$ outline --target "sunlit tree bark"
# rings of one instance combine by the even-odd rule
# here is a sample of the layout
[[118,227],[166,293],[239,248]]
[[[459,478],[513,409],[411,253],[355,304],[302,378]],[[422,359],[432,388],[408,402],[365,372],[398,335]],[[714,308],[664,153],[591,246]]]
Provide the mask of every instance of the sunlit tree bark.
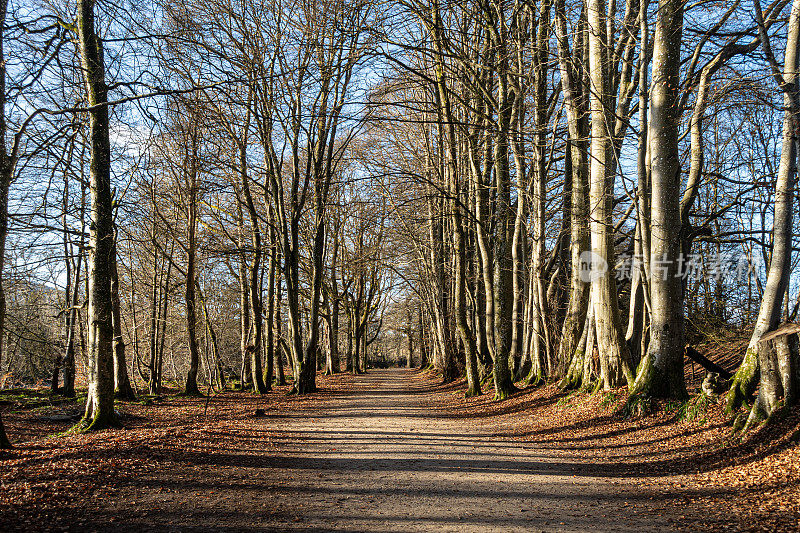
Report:
[[89,248],[89,299],[88,303],[89,343],[88,393],[85,412],[82,421],[76,426],[83,430],[96,430],[118,425],[114,408],[113,327],[111,290],[113,241],[113,216],[110,173],[111,167],[109,129],[108,89],[105,79],[105,69],[102,40],[97,35],[95,24],[95,0],[79,0],[77,23],[84,82],[89,106],[91,155],[90,169],[91,217]]

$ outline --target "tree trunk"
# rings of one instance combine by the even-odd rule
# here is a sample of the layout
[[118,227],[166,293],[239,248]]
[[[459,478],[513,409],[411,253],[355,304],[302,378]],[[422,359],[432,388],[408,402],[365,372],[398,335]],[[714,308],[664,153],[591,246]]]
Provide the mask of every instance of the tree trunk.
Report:
[[684,355],[684,304],[683,281],[679,269],[682,246],[680,222],[680,194],[681,179],[678,142],[680,114],[678,107],[680,88],[679,79],[683,21],[683,2],[679,0],[660,0],[654,42],[650,123],[648,135],[651,153],[651,205],[650,228],[651,266],[659,265],[658,269],[651,268],[649,283],[651,308],[650,341],[647,353],[639,366],[636,381],[631,389],[631,396],[638,395],[666,398],[684,399],[688,397],[684,377],[683,363]]
[[447,294],[448,290],[444,267],[446,259],[444,236],[444,205],[446,201],[444,192],[440,192],[437,196],[431,196],[428,202],[429,214],[430,259],[433,276],[433,287],[434,295],[432,324],[435,335],[433,364],[441,371],[444,383],[453,381],[455,377],[452,372],[452,345],[450,341],[450,317]]
[[[744,427],[744,431],[751,429],[770,416],[785,398],[784,389],[783,370],[791,370],[791,364],[785,364],[791,360],[792,356],[788,342],[788,336],[783,335],[772,341],[765,340],[757,343],[756,348],[760,373],[759,386],[757,398],[750,411],[748,418]],[[791,375],[787,373],[788,381],[791,385]]]
[[407,327],[406,331],[407,339],[407,353],[406,368],[412,369],[413,367],[414,339],[414,334],[413,311],[410,305],[407,309]]
[[197,219],[197,181],[198,165],[196,147],[191,155],[190,168],[186,169],[187,175],[188,196],[187,217],[187,262],[185,296],[186,306],[186,327],[188,340],[189,364],[184,391],[185,395],[199,396],[200,392],[197,383],[197,376],[199,368],[199,349],[196,332],[197,319],[196,306],[196,259],[197,245],[196,241]]
[[111,288],[112,306],[113,310],[112,314],[114,338],[113,340],[114,366],[115,398],[129,401],[135,399],[135,394],[131,385],[127,369],[125,346],[122,335],[122,331],[119,286],[119,278],[117,256],[117,237],[115,232],[112,252],[110,257],[111,265]]
[[300,382],[296,384],[296,393],[303,394],[316,391],[316,383],[317,355],[319,332],[319,311],[324,270],[323,262],[324,258],[325,225],[324,216],[324,206],[323,199],[318,197],[315,215],[316,225],[312,254],[312,271],[309,326],[309,335],[303,355],[300,377]]
[[506,82],[501,75],[498,92],[501,104],[498,113],[499,124],[495,147],[495,172],[497,183],[497,197],[496,216],[498,229],[495,240],[494,293],[494,362],[493,370],[495,390],[495,400],[503,400],[517,389],[513,384],[509,363],[511,338],[512,284],[512,238],[510,224],[510,175],[508,145],[508,133],[512,101],[509,96]]
[[[649,104],[649,90],[648,67],[652,56],[647,12],[649,0],[641,0],[639,20],[640,25],[639,100],[638,111],[640,126],[637,153],[637,179],[638,183],[636,200],[637,218],[634,266],[636,270],[635,278],[638,282],[640,288],[637,294],[641,294],[642,306],[641,315],[631,317],[638,325],[628,331],[633,334],[640,329],[638,353],[640,359],[646,352],[649,339],[648,328],[650,305],[650,295],[648,278],[650,274],[650,203],[651,198],[650,179],[650,156],[648,140],[649,118],[648,114]],[[636,314],[636,296],[632,291],[633,305],[632,313]]]
[[158,334],[160,327],[159,323],[160,303],[160,286],[161,280],[159,275],[158,262],[158,254],[157,249],[153,246],[153,266],[150,318],[149,365],[147,365],[149,370],[148,383],[148,392],[151,396],[157,394],[156,385],[156,363],[158,348]]
[[[8,4],[8,0],[0,0],[0,53],[0,357],[3,352],[3,343],[5,330],[6,308],[6,302],[4,284],[3,280],[5,276],[5,253],[8,230],[8,210],[10,186],[13,180],[14,168],[13,153],[9,154],[6,144],[7,125],[6,118],[6,58],[4,54],[5,37],[4,33]],[[0,415],[0,449],[12,448],[7,435]]]
[[262,361],[263,305],[261,292],[261,260],[262,256],[260,223],[253,199],[251,194],[247,172],[247,157],[246,150],[247,144],[245,139],[239,145],[240,175],[242,182],[242,190],[250,220],[251,229],[252,257],[248,270],[249,274],[249,294],[251,318],[250,323],[253,332],[246,349],[249,353],[251,362],[250,367],[255,392],[262,394],[267,392],[262,371]]
[[633,259],[631,277],[632,275],[628,311],[628,322],[625,336],[625,340],[631,355],[631,364],[632,368],[637,368],[643,353],[641,349],[644,325],[644,291],[641,272],[641,269],[638,264],[638,259],[642,253],[640,231],[640,226],[637,221],[635,229]]
[[240,353],[241,357],[240,382],[240,389],[244,391],[251,382],[250,360],[248,351],[249,339],[251,328],[250,296],[247,265],[247,261],[244,219],[241,202],[237,202],[238,245],[239,249],[238,275],[239,283],[239,299]]
[[[571,380],[569,376],[580,377],[582,372],[570,372],[578,363],[583,363],[583,352],[579,350],[589,302],[589,284],[581,278],[581,255],[589,250],[588,203],[588,153],[585,139],[588,135],[588,131],[580,73],[576,71],[572,63],[567,35],[566,16],[564,0],[556,0],[555,5],[555,24],[558,46],[558,57],[565,103],[569,136],[569,153],[572,173],[570,186],[570,266],[570,282],[568,306],[563,323],[557,358],[558,364],[569,367],[560,384],[564,389],[580,386],[579,382]],[[576,37],[575,49],[581,49],[580,38]]]
[[[760,366],[760,385],[757,399],[751,410],[745,429],[749,429],[771,414],[776,404],[776,398],[781,382],[776,377],[777,357],[774,346],[761,340],[766,333],[777,328],[780,320],[784,297],[790,279],[793,230],[793,205],[797,163],[798,100],[798,84],[797,73],[800,56],[800,0],[793,1],[787,32],[787,43],[784,62],[784,73],[780,75],[777,65],[773,64],[773,72],[784,94],[784,113],[782,150],[775,190],[775,200],[772,237],[772,253],[757,321],[743,362],[735,376],[732,388],[728,395],[726,408],[730,411],[738,407],[743,399],[749,395],[754,379],[756,364]],[[771,60],[771,50],[759,6],[757,7],[762,45]]]
[[70,293],[68,297],[67,323],[66,341],[65,354],[63,360],[64,383],[60,393],[66,398],[71,398],[75,397],[74,380],[76,322],[78,314],[77,304],[80,290],[80,274],[82,261],[79,254],[74,266],[74,276],[71,282]]
[[[449,91],[444,76],[443,53],[439,30],[439,13],[435,10],[433,32],[437,55],[437,91],[440,110],[438,128],[445,144],[446,160],[446,177],[450,198],[447,202],[451,216],[454,238],[453,248],[454,274],[453,304],[457,329],[465,352],[465,362],[467,378],[467,390],[464,396],[469,397],[481,395],[480,380],[477,367],[477,353],[475,337],[467,319],[466,298],[466,264],[464,229],[462,218],[463,200],[460,182],[456,141],[455,122],[451,106]],[[451,355],[445,351],[444,382],[452,381],[455,376],[454,366]],[[409,350],[411,350],[411,339],[409,335]],[[449,338],[449,332],[445,331],[444,334]],[[446,307],[441,313],[447,314]],[[445,344],[451,344],[445,339]]]
[[281,309],[282,298],[280,264],[280,253],[278,248],[274,249],[275,257],[276,270],[275,293],[275,303],[273,329],[275,337],[274,343],[275,345],[275,353],[277,360],[277,365],[276,386],[282,386],[286,385],[286,378],[284,366],[284,356],[291,357],[285,348],[285,341],[283,338],[283,331]]
[[90,169],[91,219],[90,235],[88,320],[89,324],[89,353],[87,402],[84,417],[77,427],[85,431],[102,429],[119,425],[114,410],[114,376],[112,347],[113,329],[111,289],[113,241],[113,217],[110,174],[111,161],[109,131],[109,117],[102,42],[96,34],[94,12],[95,0],[79,0],[77,20],[82,69],[89,105],[91,154]]
[[166,337],[167,321],[169,304],[170,282],[172,270],[172,261],[168,263],[164,284],[164,293],[160,311],[161,319],[159,324],[160,332],[158,335],[159,340],[159,344],[157,352],[156,369],[156,378],[155,389],[160,392],[162,388],[163,378],[163,366]]
[[418,326],[420,350],[420,360],[419,369],[425,369],[429,364],[428,349],[428,345],[426,331],[424,324],[423,314],[421,306],[418,312]]
[[[211,340],[211,348],[213,352],[213,359],[214,363],[213,368],[216,373],[216,378],[217,384],[220,390],[224,390],[226,386],[226,381],[219,354],[219,342],[208,311],[208,307],[204,296],[201,291],[198,282],[197,287],[197,291],[199,295],[203,312],[203,316],[206,327],[206,331]],[[212,380],[212,365],[209,364],[209,380]]]
[[[531,195],[531,208],[533,231],[529,274],[530,292],[531,349],[529,347],[531,366],[526,382],[533,385],[541,383],[550,374],[554,372],[548,329],[548,304],[545,288],[545,263],[547,180],[547,140],[548,118],[547,86],[550,25],[550,0],[546,0],[540,3],[539,19],[536,30],[536,54],[534,62],[534,129],[532,182],[529,190],[524,191]],[[517,113],[514,137],[518,138],[524,129],[524,92],[516,98],[515,108]],[[515,148],[516,166],[524,168],[525,158],[521,148]],[[513,145],[525,145],[521,140]],[[525,174],[518,169],[520,176]]]
[[[275,330],[275,287],[277,280],[277,254],[274,230],[270,228],[271,251],[269,257],[269,263],[267,281],[267,301],[265,333],[266,355],[266,365],[267,367],[264,380],[266,389],[271,390],[273,381],[275,376],[276,339]],[[280,368],[282,371],[282,364]]]
[[[327,369],[329,374],[335,374],[340,372],[339,339],[339,298],[334,296],[333,301],[331,307],[331,313],[328,338],[329,342]],[[334,287],[334,295],[338,291]]]
[[609,112],[610,86],[608,72],[608,45],[603,22],[606,11],[605,0],[589,0],[588,8],[589,44],[589,73],[593,89],[590,93],[591,122],[590,213],[591,245],[594,261],[598,263],[592,272],[593,302],[601,367],[601,378],[606,389],[633,383],[633,375],[628,363],[628,354],[620,331],[616,284],[613,275],[614,256],[612,224],[612,204],[615,169],[609,124],[615,123]]
[[353,343],[354,333],[353,318],[352,310],[348,309],[347,344],[347,348],[345,356],[345,372],[354,372],[353,359]]
[[[167,316],[169,300],[169,288],[172,270],[172,262],[167,260],[167,268],[162,280],[159,281],[154,272],[154,283],[158,283],[154,288],[154,306],[158,306],[155,315],[154,330],[151,337],[151,374],[149,386],[149,392],[152,396],[161,392],[164,347],[165,343]],[[161,300],[158,299],[158,293],[161,293]],[[161,287],[163,281],[163,292]]]
[[340,372],[339,339],[339,292],[337,276],[338,247],[339,241],[339,233],[338,228],[334,228],[330,272],[331,279],[330,294],[331,305],[330,310],[328,340],[329,344],[326,362],[326,374],[335,374]]

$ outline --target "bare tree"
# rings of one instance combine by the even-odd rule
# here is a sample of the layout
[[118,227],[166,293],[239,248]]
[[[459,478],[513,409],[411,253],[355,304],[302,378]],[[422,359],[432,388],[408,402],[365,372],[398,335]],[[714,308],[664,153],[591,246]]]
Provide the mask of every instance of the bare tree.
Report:
[[102,40],[98,36],[95,25],[95,0],[79,0],[77,25],[83,73],[89,107],[91,154],[90,169],[91,221],[89,247],[89,293],[88,308],[89,334],[89,387],[84,417],[77,427],[85,431],[102,429],[118,425],[114,407],[114,376],[112,343],[114,336],[111,288],[114,243],[113,212],[110,173],[111,168],[111,151],[109,133],[109,111]]
[[757,319],[744,361],[738,372],[728,399],[728,407],[734,406],[742,391],[749,385],[748,379],[756,362],[753,352],[757,353],[760,381],[759,391],[744,428],[751,428],[773,412],[782,397],[788,403],[794,403],[796,399],[797,375],[792,360],[797,358],[797,346],[790,347],[786,335],[769,343],[764,334],[776,329],[780,321],[783,304],[789,281],[793,230],[792,225],[794,206],[793,202],[797,168],[798,116],[800,105],[798,98],[798,69],[800,65],[800,0],[795,0],[792,4],[787,31],[786,47],[782,72],[774,56],[759,1],[755,3],[756,18],[759,26],[759,36],[774,79],[783,93],[784,113],[780,164],[775,187],[775,201],[772,236],[773,247],[765,286]]

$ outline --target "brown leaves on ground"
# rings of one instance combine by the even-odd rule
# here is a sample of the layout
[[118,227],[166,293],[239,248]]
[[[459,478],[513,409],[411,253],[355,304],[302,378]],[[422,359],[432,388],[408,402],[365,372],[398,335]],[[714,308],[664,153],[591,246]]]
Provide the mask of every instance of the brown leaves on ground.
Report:
[[[81,530],[83,522],[90,522],[88,514],[114,499],[115,491],[124,485],[135,486],[156,471],[172,471],[177,479],[187,464],[202,468],[214,454],[224,450],[239,449],[241,459],[268,452],[273,437],[288,438],[281,431],[268,429],[279,425],[274,422],[300,405],[311,407],[324,400],[336,385],[346,382],[347,377],[339,375],[331,377],[317,377],[322,391],[301,397],[287,396],[288,387],[278,387],[265,396],[229,391],[206,398],[191,398],[167,394],[151,405],[136,403],[118,403],[116,407],[122,418],[123,428],[82,435],[77,434],[61,435],[75,423],[64,416],[79,412],[82,406],[70,401],[29,409],[18,405],[4,408],[3,419],[15,449],[0,451],[0,531],[56,530]],[[257,408],[265,409],[264,424],[254,425],[252,419]]]
[[[496,435],[521,440],[553,457],[579,461],[580,474],[606,479],[628,490],[644,489],[654,497],[654,508],[678,507],[695,530],[787,531],[800,529],[800,409],[786,413],[778,422],[740,441],[734,438],[718,403],[702,404],[687,417],[680,404],[664,402],[656,406],[652,413],[642,418],[627,418],[616,414],[625,399],[625,390],[589,394],[560,392],[554,385],[526,389],[501,402],[493,402],[491,391],[465,401],[463,382],[434,387],[433,375],[420,378],[431,402],[444,416],[491,424]],[[4,421],[17,448],[0,454],[0,523],[3,531],[42,529],[82,530],[95,509],[107,508],[121,488],[153,492],[178,490],[182,477],[197,479],[196,470],[235,460],[237,465],[245,465],[268,452],[274,442],[298,438],[281,430],[280,418],[290,416],[299,408],[320,408],[329,397],[351,389],[351,375],[319,376],[320,392],[299,398],[286,395],[286,386],[261,397],[249,393],[225,392],[208,399],[167,396],[151,405],[132,403],[118,404],[125,428],[86,435],[59,436],[74,423],[57,415],[81,410],[75,402],[36,407],[4,406]],[[191,487],[192,497],[212,497],[204,487]],[[267,414],[257,422],[252,418],[259,407]],[[136,502],[126,502],[126,508],[135,513]],[[173,485],[161,483],[165,471]]]
[[800,527],[800,410],[796,408],[786,413],[772,424],[741,439],[735,438],[722,411],[722,400],[703,405],[687,414],[685,405],[661,401],[648,416],[627,419],[618,412],[626,400],[626,390],[619,390],[589,394],[561,391],[554,385],[525,389],[502,402],[493,402],[491,389],[479,397],[463,399],[464,382],[438,386],[442,394],[431,401],[454,417],[474,418],[493,425],[498,436],[520,439],[555,456],[581,460],[590,474],[648,488],[661,495],[665,504],[678,506],[697,530],[740,531],[798,531]]

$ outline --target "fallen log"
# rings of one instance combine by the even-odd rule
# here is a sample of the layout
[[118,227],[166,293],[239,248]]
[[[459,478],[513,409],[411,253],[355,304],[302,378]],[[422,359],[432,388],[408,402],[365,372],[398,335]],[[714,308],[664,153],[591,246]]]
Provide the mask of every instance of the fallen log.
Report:
[[759,342],[765,342],[776,338],[785,335],[791,335],[800,332],[800,324],[786,322],[774,330],[764,334],[759,340]]
[[693,361],[699,364],[708,371],[717,373],[722,379],[727,380],[731,378],[733,374],[707,358],[697,350],[690,346],[686,346],[685,350],[686,356],[690,358]]

